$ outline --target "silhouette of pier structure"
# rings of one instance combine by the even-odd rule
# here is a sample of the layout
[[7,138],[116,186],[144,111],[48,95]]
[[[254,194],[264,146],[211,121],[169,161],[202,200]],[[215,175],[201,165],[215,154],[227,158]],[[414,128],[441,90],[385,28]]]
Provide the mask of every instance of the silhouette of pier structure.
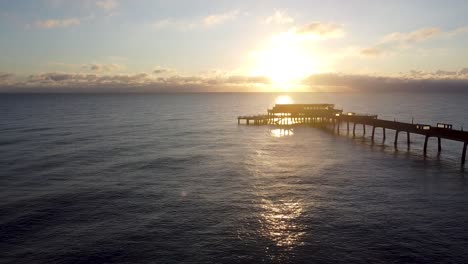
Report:
[[418,124],[379,119],[377,115],[358,114],[351,112],[343,114],[343,110],[335,109],[334,104],[276,104],[272,109],[268,109],[267,114],[244,116],[238,116],[238,125],[243,122],[247,125],[273,125],[287,127],[298,125],[305,125],[326,127],[339,134],[342,125],[346,125],[348,135],[351,131],[350,125],[352,124],[352,130],[353,136],[356,136],[356,126],[362,125],[362,129],[364,136],[366,133],[366,126],[370,126],[372,130],[371,138],[373,143],[375,137],[376,129],[382,129],[383,140],[386,141],[386,129],[395,130],[394,143],[396,149],[398,145],[398,138],[400,133],[406,133],[406,142],[409,149],[411,143],[410,139],[412,134],[425,136],[423,152],[425,157],[427,155],[428,139],[433,138],[438,138],[438,153],[442,152],[441,139],[445,139],[449,140],[462,142],[463,144],[461,163],[465,165],[468,142],[468,131],[458,130],[453,129],[452,124],[439,123],[435,126],[424,124]]

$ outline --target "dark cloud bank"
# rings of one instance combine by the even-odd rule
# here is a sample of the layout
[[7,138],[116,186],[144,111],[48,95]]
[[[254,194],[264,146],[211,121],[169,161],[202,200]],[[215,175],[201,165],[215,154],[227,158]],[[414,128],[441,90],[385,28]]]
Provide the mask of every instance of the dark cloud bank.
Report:
[[[7,93],[93,93],[128,93],[135,92],[139,93],[150,92],[170,93],[187,92],[258,92],[267,91],[270,84],[269,78],[259,76],[224,76],[216,77],[182,76],[158,77],[144,73],[129,75],[107,75],[85,74],[51,73],[32,75],[23,78],[7,73],[0,73],[0,92]],[[346,91],[383,92],[394,91],[433,92],[468,92],[468,67],[456,72],[439,70],[431,73],[415,71],[396,77],[384,77],[364,75],[356,75],[329,73],[312,75],[301,81],[306,91],[331,91],[335,92]]]
[[[303,80],[303,84],[312,87],[323,88],[323,90],[340,91],[356,91],[375,92],[398,91],[431,92],[468,92],[468,78],[462,77],[464,78],[450,78],[437,76],[433,76],[426,78],[416,78],[413,76],[391,77],[385,77],[361,75],[347,75],[331,73],[323,74],[313,75]],[[450,72],[450,76],[457,77]]]

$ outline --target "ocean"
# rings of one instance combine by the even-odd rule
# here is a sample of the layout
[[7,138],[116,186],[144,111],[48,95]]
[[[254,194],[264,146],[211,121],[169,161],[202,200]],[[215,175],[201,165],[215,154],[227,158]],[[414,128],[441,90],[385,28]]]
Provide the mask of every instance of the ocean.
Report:
[[[393,148],[393,133],[387,130],[387,140],[383,142],[380,129],[376,133],[376,143],[372,144],[369,131],[364,137],[359,125],[356,138],[343,132],[337,135],[325,130],[308,127],[296,127],[291,130],[280,130],[274,127],[237,125],[237,115],[264,113],[281,94],[242,93],[214,94],[0,94],[0,263],[468,263],[468,165],[460,166],[462,143],[442,140],[442,153],[437,155],[437,139],[429,140],[428,157],[423,156],[423,136],[412,136],[411,148],[407,150],[405,135],[401,135],[398,151]],[[436,125],[437,122],[452,123],[457,130],[463,125],[468,130],[468,93],[290,93],[295,103],[332,103],[345,111],[376,114],[385,119]]]

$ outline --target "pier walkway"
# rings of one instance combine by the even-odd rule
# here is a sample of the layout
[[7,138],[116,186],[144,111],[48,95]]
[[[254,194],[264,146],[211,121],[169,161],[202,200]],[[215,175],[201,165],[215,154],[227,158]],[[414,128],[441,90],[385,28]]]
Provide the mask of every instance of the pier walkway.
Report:
[[438,139],[438,152],[440,153],[442,149],[441,144],[441,139],[463,142],[463,148],[461,158],[461,163],[465,165],[468,142],[468,131],[458,130],[453,129],[451,124],[438,123],[435,127],[427,124],[418,124],[401,122],[379,119],[377,115],[363,115],[352,113],[343,114],[343,110],[335,109],[333,104],[276,104],[272,109],[268,109],[267,114],[262,115],[242,116],[238,116],[238,125],[244,121],[246,125],[276,125],[283,126],[300,125],[323,126],[330,128],[340,134],[340,127],[345,124],[348,133],[350,133],[350,124],[353,124],[352,131],[354,137],[356,134],[356,126],[362,125],[364,134],[366,134],[366,126],[370,126],[372,130],[371,139],[374,141],[375,132],[377,128],[381,128],[383,133],[383,139],[386,140],[386,129],[390,129],[395,131],[394,143],[395,149],[398,144],[398,137],[401,131],[406,134],[408,148],[410,145],[410,134],[416,134],[425,136],[424,145],[424,157],[427,153],[428,141],[431,137]]

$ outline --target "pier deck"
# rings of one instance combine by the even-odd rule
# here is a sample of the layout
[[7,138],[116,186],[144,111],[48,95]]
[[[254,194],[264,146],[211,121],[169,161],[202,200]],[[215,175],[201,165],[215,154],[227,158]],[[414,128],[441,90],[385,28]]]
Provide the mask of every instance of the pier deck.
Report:
[[340,132],[340,126],[346,123],[347,132],[350,133],[350,124],[353,124],[352,133],[356,135],[356,125],[362,125],[364,135],[366,132],[366,126],[372,126],[372,140],[373,142],[376,128],[382,128],[384,141],[386,137],[386,129],[395,130],[394,144],[397,148],[399,132],[407,133],[407,145],[410,146],[410,134],[416,134],[425,136],[424,147],[424,154],[426,157],[428,143],[428,139],[433,137],[438,139],[438,152],[441,153],[441,139],[463,142],[463,148],[462,152],[461,163],[465,165],[468,142],[468,131],[458,130],[453,129],[451,124],[438,123],[437,126],[433,126],[425,124],[418,124],[401,122],[379,119],[377,115],[360,115],[353,113],[343,114],[343,110],[335,109],[333,104],[277,104],[272,109],[268,109],[267,114],[262,115],[242,116],[238,116],[238,125],[244,120],[246,125],[285,125],[289,126],[294,125],[318,125],[330,127],[335,131]]

